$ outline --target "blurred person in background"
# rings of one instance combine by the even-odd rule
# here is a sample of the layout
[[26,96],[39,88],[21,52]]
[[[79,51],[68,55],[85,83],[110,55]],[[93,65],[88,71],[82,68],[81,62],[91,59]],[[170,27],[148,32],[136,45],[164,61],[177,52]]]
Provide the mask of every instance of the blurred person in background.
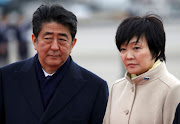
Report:
[[81,67],[75,63],[70,55],[71,52],[76,43],[77,21],[76,16],[71,12],[58,5],[42,5],[34,12],[32,21],[33,29],[32,42],[37,53],[34,57],[18,62],[0,68],[0,124],[50,124],[101,124],[104,116],[108,97],[108,87],[106,81],[89,71]]
[[116,45],[120,53],[121,59],[127,72],[126,71],[125,77],[114,82],[111,91],[104,119],[103,124],[172,124],[174,117],[176,108],[180,101],[180,82],[178,79],[168,72],[165,62],[166,61],[165,50],[165,43],[166,39],[163,25],[162,20],[158,15],[152,14],[148,14],[143,17],[130,17],[124,20],[119,26],[116,33]]
[[28,48],[29,48],[28,46],[29,42],[27,37],[27,33],[28,31],[31,27],[31,23],[26,21],[24,18],[24,15],[20,13],[19,16],[18,20],[17,21],[16,30],[16,34],[18,45],[18,53],[21,60],[26,59],[28,56]]
[[8,27],[8,14],[5,12],[3,12],[3,13],[0,20],[0,60],[6,60],[8,56],[8,39],[7,35]]

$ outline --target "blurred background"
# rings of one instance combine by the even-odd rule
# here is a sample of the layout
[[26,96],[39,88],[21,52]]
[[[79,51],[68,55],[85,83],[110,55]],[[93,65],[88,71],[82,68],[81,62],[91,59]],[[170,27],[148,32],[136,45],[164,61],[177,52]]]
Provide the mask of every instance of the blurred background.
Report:
[[11,63],[28,58],[34,56],[36,52],[33,48],[31,40],[32,31],[31,22],[33,12],[42,4],[47,3],[51,4],[56,3],[60,4],[67,9],[71,11],[77,16],[78,20],[77,42],[71,54],[73,59],[80,65],[93,72],[102,78],[107,81],[110,87],[115,80],[123,77],[125,72],[124,68],[121,61],[119,53],[115,45],[115,36],[116,30],[118,26],[122,20],[129,16],[140,15],[144,15],[147,13],[152,13],[157,14],[161,16],[163,20],[166,33],[166,45],[167,67],[169,71],[179,79],[180,79],[180,40],[178,36],[180,36],[180,0],[113,0],[0,0],[0,67],[4,66]]

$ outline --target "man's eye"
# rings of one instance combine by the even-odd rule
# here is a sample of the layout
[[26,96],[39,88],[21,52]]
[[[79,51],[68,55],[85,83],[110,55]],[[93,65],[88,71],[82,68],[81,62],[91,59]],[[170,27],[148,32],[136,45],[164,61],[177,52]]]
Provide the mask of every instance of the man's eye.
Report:
[[47,40],[52,39],[47,37],[43,39]]
[[59,41],[66,41],[66,39],[59,39]]

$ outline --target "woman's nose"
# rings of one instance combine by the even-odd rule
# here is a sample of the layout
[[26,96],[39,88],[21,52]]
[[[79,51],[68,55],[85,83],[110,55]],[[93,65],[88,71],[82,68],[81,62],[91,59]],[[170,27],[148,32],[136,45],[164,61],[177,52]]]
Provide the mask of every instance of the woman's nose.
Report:
[[128,51],[126,57],[128,59],[133,59],[134,57],[133,53],[131,52],[133,51]]

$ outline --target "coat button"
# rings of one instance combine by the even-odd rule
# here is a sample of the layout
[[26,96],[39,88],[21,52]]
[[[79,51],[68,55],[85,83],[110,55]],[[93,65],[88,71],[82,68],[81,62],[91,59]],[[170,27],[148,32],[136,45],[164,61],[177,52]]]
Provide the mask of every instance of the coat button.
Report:
[[127,116],[129,114],[129,110],[125,110],[124,112]]
[[131,89],[133,93],[134,91],[134,87],[132,85]]

